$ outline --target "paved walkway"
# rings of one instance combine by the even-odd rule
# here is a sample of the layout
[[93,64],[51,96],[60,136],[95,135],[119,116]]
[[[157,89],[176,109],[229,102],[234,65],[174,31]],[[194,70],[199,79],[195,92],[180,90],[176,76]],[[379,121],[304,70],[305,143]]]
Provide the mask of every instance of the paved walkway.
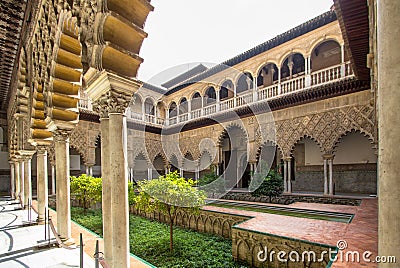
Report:
[[[24,225],[28,218],[28,214],[27,210],[20,210],[19,205],[10,201],[0,200],[0,267],[14,268],[26,267],[37,268],[52,267],[50,268],[73,267],[79,267],[80,258],[79,253],[79,248],[71,250],[54,247],[48,248],[38,248],[38,243],[43,243],[45,231],[44,225]],[[94,262],[86,253],[84,256],[84,266],[89,268],[94,267]],[[32,210],[32,218],[36,220],[36,215]]]
[[[367,198],[363,199],[360,206],[353,206],[307,203],[297,202],[290,205],[276,205],[278,206],[299,208],[355,214],[351,223],[345,223],[321,220],[302,218],[248,211],[209,206],[204,207],[209,210],[240,214],[255,217],[238,225],[242,228],[283,236],[295,238],[302,240],[336,246],[339,240],[345,241],[347,245],[346,249],[338,255],[338,260],[331,266],[336,268],[349,267],[377,267],[376,263],[368,263],[364,261],[356,262],[346,261],[346,252],[351,251],[358,251],[362,261],[362,253],[369,250],[372,254],[369,259],[373,260],[377,256],[378,226],[378,198]],[[246,202],[246,203],[265,204],[266,203]],[[339,258],[342,254],[343,258]]]
[[[102,252],[104,248],[103,243],[104,242],[102,238],[96,234],[92,232],[78,224],[72,221],[71,230],[71,236],[77,245],[79,242],[81,232],[83,237],[84,250],[87,255],[93,257],[95,250],[96,240],[100,241],[99,242],[99,251]],[[130,260],[130,267],[139,268],[149,268],[152,266],[147,265],[144,261],[133,255],[131,255]],[[50,214],[55,226],[57,225],[57,214],[55,210],[50,210]],[[37,204],[34,200],[33,206],[36,207]]]
[[[38,243],[43,244],[45,229],[44,225],[28,225],[28,211],[20,209],[19,204],[13,201],[7,201],[0,198],[0,267],[15,268],[25,267],[34,268],[40,268],[49,267],[53,268],[70,267],[79,267],[80,256],[79,255],[79,248],[71,250],[56,247],[46,248],[38,248]],[[71,230],[73,238],[76,244],[79,244],[79,236],[82,232],[84,248],[84,268],[90,268],[95,267],[93,256],[95,249],[96,240],[99,240],[100,250],[103,251],[103,239],[97,235],[77,224],[72,222]],[[131,256],[131,260],[130,267],[145,268],[151,267],[135,256]],[[57,222],[57,215],[55,211],[50,210],[50,214],[55,227]],[[32,215],[31,219],[36,220],[37,214],[31,209]],[[50,235],[52,242],[54,239],[54,235]],[[32,206],[35,208],[37,204],[35,201]]]

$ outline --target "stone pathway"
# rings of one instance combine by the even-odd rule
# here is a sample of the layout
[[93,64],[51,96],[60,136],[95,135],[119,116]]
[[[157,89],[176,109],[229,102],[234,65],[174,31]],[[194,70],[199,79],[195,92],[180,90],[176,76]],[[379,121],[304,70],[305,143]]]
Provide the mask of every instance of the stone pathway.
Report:
[[[71,235],[76,244],[80,243],[79,242],[79,237],[82,232],[84,248],[85,253],[93,258],[95,251],[96,240],[100,241],[99,242],[99,251],[102,252],[104,248],[103,243],[104,242],[102,238],[96,234],[87,229],[80,225],[72,221],[71,230]],[[131,254],[130,261],[130,267],[141,268],[149,268],[153,266],[147,264],[146,262],[135,256]],[[55,226],[57,222],[57,214],[55,210],[50,210],[50,214]],[[37,204],[34,200],[33,206],[36,207]]]
[[[18,204],[14,204],[14,202],[1,200],[0,203],[0,267],[14,268],[21,267],[40,268],[49,267],[53,268],[70,267],[79,267],[80,261],[79,248],[71,250],[64,249],[56,247],[46,248],[38,248],[38,241],[44,240],[45,229],[44,225],[30,225],[25,226],[24,222],[28,220],[28,215],[27,210],[21,210]],[[89,268],[94,267],[94,261],[86,253],[84,256],[84,266]],[[36,220],[36,215],[32,210],[32,218]]]
[[[238,214],[255,217],[254,218],[239,224],[241,228],[283,236],[295,238],[302,240],[336,246],[338,241],[345,241],[346,245],[346,249],[338,253],[338,260],[331,266],[336,268],[349,267],[377,267],[376,263],[362,261],[362,254],[368,250],[373,254],[369,257],[372,261],[377,255],[378,227],[378,198],[367,198],[362,200],[361,206],[349,206],[298,202],[290,205],[276,205],[283,207],[290,207],[355,214],[350,224],[345,223],[294,217],[233,209],[227,208],[208,206],[204,209]],[[347,258],[345,253],[350,251],[358,251],[360,255],[360,262],[353,262],[351,256]],[[255,202],[247,202],[245,203],[264,204]]]

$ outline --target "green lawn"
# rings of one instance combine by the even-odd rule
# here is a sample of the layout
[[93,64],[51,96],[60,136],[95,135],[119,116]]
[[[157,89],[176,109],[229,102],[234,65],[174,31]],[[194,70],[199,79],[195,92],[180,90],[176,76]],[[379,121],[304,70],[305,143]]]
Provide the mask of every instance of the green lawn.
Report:
[[[132,253],[158,267],[219,267],[249,267],[246,265],[240,264],[233,261],[231,252],[232,248],[230,240],[218,236],[201,233],[176,227],[174,229],[174,254],[169,253],[169,230],[167,225],[155,221],[151,221],[140,217],[130,215],[130,244]],[[89,210],[84,214],[82,208],[71,208],[71,215],[73,220],[96,233],[102,236],[102,227],[101,210]]]

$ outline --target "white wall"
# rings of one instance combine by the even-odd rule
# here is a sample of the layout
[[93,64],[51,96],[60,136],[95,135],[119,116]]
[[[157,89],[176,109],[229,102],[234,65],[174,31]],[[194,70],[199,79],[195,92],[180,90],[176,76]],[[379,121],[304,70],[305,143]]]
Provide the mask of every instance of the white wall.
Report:
[[361,133],[351,132],[342,138],[336,150],[334,164],[349,164],[364,163],[362,164],[369,163],[377,163],[377,159],[372,148],[371,142],[365,137]]
[[320,150],[320,148],[316,142],[308,138],[303,140],[305,145],[305,165],[322,165],[323,163],[322,154]]

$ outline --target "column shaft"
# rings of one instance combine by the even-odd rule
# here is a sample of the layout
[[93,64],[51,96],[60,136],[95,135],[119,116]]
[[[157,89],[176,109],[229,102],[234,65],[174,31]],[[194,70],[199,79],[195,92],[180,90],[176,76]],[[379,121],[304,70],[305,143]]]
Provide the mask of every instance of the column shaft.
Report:
[[24,170],[25,164],[23,160],[21,160],[20,165],[20,196],[21,204],[24,208],[25,205],[24,200],[25,196],[25,192],[24,188],[25,184],[24,182],[25,176],[25,172]]
[[324,173],[324,194],[327,195],[328,193],[328,176],[327,163],[327,159],[323,159]]
[[328,161],[329,167],[329,194],[332,195],[334,194],[334,190],[333,175],[333,159],[329,159]]
[[102,208],[103,226],[104,248],[104,255],[106,260],[110,263],[112,263],[113,256],[112,251],[112,229],[111,204],[112,201],[110,168],[110,158],[109,135],[109,118],[100,118],[101,140],[101,162],[102,184]]
[[14,166],[15,182],[15,196],[18,200],[18,198],[20,194],[20,162],[16,161],[15,160]]
[[56,194],[56,181],[55,170],[55,166],[53,165],[51,165],[51,174],[52,186],[52,190],[51,194],[54,195]]
[[57,219],[57,230],[62,240],[67,243],[71,243],[71,227],[70,204],[70,173],[69,150],[69,141],[68,137],[64,134],[55,134],[55,147],[56,169],[56,178],[57,182],[56,195],[57,203],[56,201]]
[[128,192],[127,169],[127,157],[126,134],[126,119],[122,113],[109,113],[109,140],[110,154],[110,176],[112,183],[112,206],[111,210],[112,216],[113,261],[112,267],[120,268],[129,266],[129,223]]
[[[377,29],[378,53],[378,100],[379,122],[379,155],[378,159],[379,193],[379,234],[378,253],[382,256],[395,256],[399,259],[400,238],[399,234],[400,230],[400,182],[399,178],[400,170],[398,148],[400,141],[400,119],[399,115],[400,87],[400,50],[398,49],[400,42],[400,34],[399,30],[400,20],[400,1],[396,0],[377,0]],[[380,267],[395,267],[395,264],[380,264]]]
[[287,177],[288,179],[287,173],[288,169],[287,168],[287,162],[288,161],[284,160],[284,179],[283,177],[284,181],[284,192],[288,192],[288,188]]
[[31,172],[31,160],[32,159],[28,158],[24,161],[24,207],[27,208],[28,208],[29,202],[32,201],[32,191]]
[[44,222],[45,211],[48,206],[48,185],[47,162],[47,152],[45,148],[38,148],[37,157],[37,192],[38,212],[38,216],[37,220],[40,224]]
[[287,183],[288,189],[288,193],[292,193],[291,180],[291,160],[290,158],[287,162],[287,169],[288,173],[287,171],[288,175],[287,177],[288,181]]
[[13,200],[15,197],[15,165],[13,161],[8,162],[10,163],[10,195]]

